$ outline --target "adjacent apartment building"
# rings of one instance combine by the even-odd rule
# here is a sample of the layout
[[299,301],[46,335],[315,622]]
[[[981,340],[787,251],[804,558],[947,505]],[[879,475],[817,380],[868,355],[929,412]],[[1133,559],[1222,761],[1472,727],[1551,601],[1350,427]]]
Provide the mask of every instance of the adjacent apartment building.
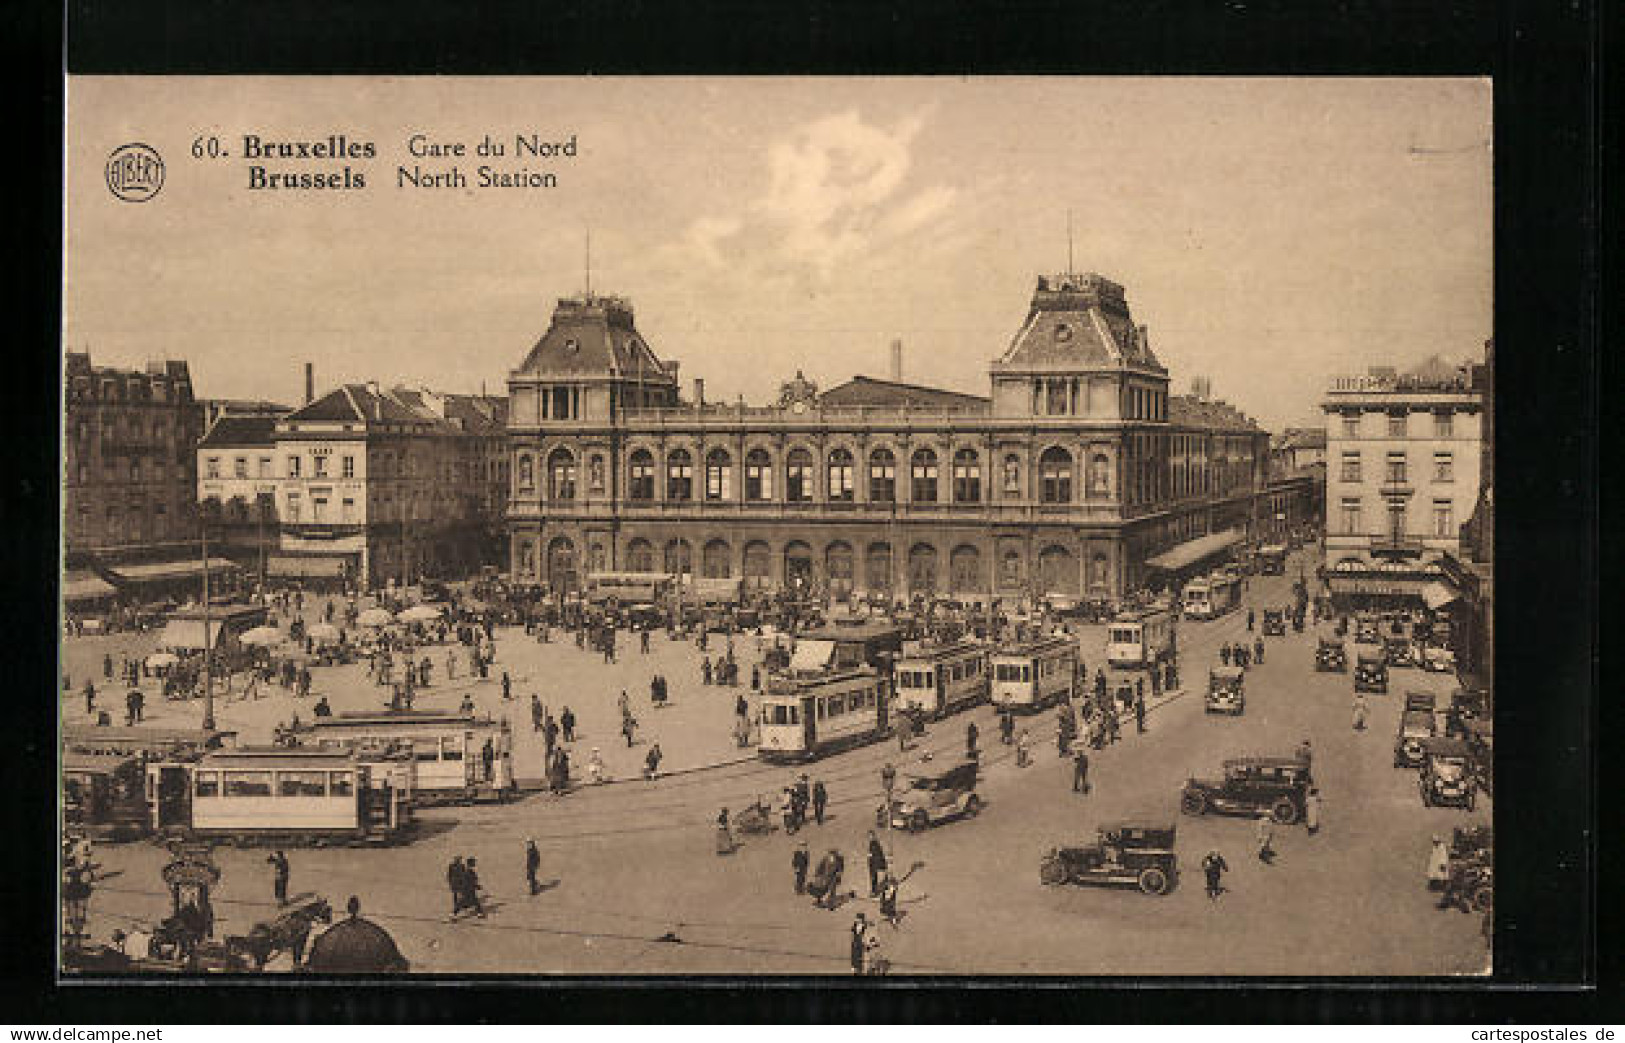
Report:
[[1473,365],[1451,365],[1435,357],[1404,373],[1388,367],[1373,367],[1366,375],[1334,378],[1322,405],[1327,418],[1327,458],[1325,572],[1332,595],[1353,602],[1383,603],[1421,600],[1436,608],[1455,596],[1441,578],[1439,559],[1445,555],[1460,556],[1460,530],[1478,501],[1485,432],[1485,400]]
[[611,295],[560,299],[549,327],[510,376],[508,426],[513,464],[507,514],[511,569],[518,579],[570,590],[602,570],[661,571],[709,578],[742,577],[753,587],[808,588],[834,594],[945,595],[967,600],[1048,596],[1110,598],[1215,560],[1254,535],[1268,475],[1268,435],[1237,409],[1201,396],[1170,395],[1168,373],[1132,315],[1121,286],[1096,274],[1040,277],[1024,320],[990,366],[986,397],[902,382],[895,350],[891,380],[860,377],[823,392],[800,374],[783,384],[777,401],[758,405],[707,403],[701,381],[682,399],[676,363],[662,360],[636,327],[631,302]]

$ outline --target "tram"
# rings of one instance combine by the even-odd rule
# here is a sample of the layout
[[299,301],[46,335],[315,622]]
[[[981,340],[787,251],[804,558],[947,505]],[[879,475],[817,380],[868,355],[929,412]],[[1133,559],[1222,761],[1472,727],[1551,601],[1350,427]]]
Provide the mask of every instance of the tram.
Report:
[[977,704],[988,698],[989,686],[986,649],[974,641],[965,640],[946,644],[930,642],[909,642],[904,645],[901,657],[896,661],[893,678],[898,712],[917,711],[940,718]]
[[128,757],[173,757],[198,754],[233,745],[237,735],[234,731],[159,727],[149,726],[116,727],[70,724],[63,726],[63,749],[65,754],[121,756]]
[[153,829],[160,834],[222,840],[247,845],[387,845],[406,839],[413,826],[410,792],[392,783],[388,764],[368,763],[347,750],[276,747],[217,750],[195,760],[154,762],[147,766],[146,785]]
[[1260,575],[1284,575],[1285,567],[1288,550],[1286,546],[1278,544],[1273,544],[1260,547],[1257,557]]
[[757,756],[768,762],[806,761],[881,739],[889,733],[890,687],[888,679],[872,668],[863,667],[808,673],[795,673],[793,660],[791,673],[770,676],[760,700],[760,738]]
[[1195,619],[1214,619],[1240,607],[1241,582],[1239,577],[1223,572],[1215,572],[1206,577],[1194,580],[1186,585],[1183,592],[1183,610],[1185,616]]
[[1116,668],[1145,668],[1155,665],[1171,653],[1176,625],[1174,610],[1165,605],[1121,613],[1108,625],[1106,657],[1109,666]]
[[[464,804],[487,800],[505,801],[514,793],[513,740],[507,721],[454,712],[403,710],[356,712],[318,718],[303,727],[303,733],[316,747],[353,751],[365,759],[405,765],[406,778],[397,770],[395,784],[409,790],[415,804]],[[484,747],[491,745],[491,768],[486,771]]]
[[1075,638],[1056,635],[999,647],[991,656],[991,700],[996,708],[1018,712],[1033,712],[1068,699],[1074,694],[1079,661],[1079,649]]
[[103,839],[127,839],[145,834],[150,828],[144,788],[142,760],[139,756],[117,753],[86,753],[68,752],[63,755],[61,768],[64,827]]

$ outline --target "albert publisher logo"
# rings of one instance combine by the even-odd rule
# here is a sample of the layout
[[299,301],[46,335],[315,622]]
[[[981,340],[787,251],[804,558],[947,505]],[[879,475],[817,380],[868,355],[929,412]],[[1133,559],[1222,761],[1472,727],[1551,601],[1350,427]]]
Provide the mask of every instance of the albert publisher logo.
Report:
[[158,194],[164,182],[165,170],[163,161],[155,149],[140,143],[131,143],[116,149],[108,159],[105,172],[107,185],[114,196],[126,202],[145,202]]

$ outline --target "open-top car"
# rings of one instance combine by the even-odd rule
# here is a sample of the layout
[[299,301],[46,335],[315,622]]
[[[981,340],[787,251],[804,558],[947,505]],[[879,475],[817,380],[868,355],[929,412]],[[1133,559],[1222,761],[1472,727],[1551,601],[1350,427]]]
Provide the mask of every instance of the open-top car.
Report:
[[1284,611],[1274,609],[1267,609],[1263,611],[1262,622],[1262,632],[1264,636],[1285,636],[1287,624]]
[[1490,826],[1465,828],[1458,827],[1454,830],[1448,854],[1447,871],[1451,879],[1452,889],[1464,897],[1474,910],[1481,911],[1489,909],[1493,903],[1494,874],[1493,869],[1493,834]]
[[1406,691],[1404,709],[1408,711],[1421,711],[1433,714],[1437,709],[1436,697],[1432,692]]
[[1456,738],[1434,738],[1427,742],[1419,776],[1419,786],[1422,802],[1426,807],[1445,806],[1458,807],[1470,811],[1476,807],[1476,786],[1473,776],[1471,752],[1466,742]]
[[1451,709],[1459,716],[1466,719],[1488,718],[1485,694],[1481,689],[1459,688],[1452,691],[1450,699]]
[[[1402,712],[1394,749],[1394,767],[1399,768],[1418,768],[1426,755],[1427,745],[1435,736],[1437,730],[1434,714],[1428,709],[1413,709],[1408,707]],[[1407,695],[1407,701],[1413,696]]]
[[1408,637],[1398,636],[1391,636],[1384,639],[1383,645],[1389,665],[1396,667],[1412,667],[1418,665],[1418,657],[1414,644]]
[[1347,652],[1343,642],[1334,638],[1320,637],[1317,642],[1315,657],[1315,669],[1320,672],[1346,672],[1348,668]]
[[1245,711],[1244,670],[1236,666],[1215,666],[1210,671],[1209,682],[1205,700],[1205,712],[1239,715]]
[[1357,654],[1353,677],[1353,687],[1356,692],[1386,693],[1388,689],[1388,668],[1385,655],[1379,651],[1361,651]]
[[907,777],[906,785],[895,792],[888,809],[884,804],[877,812],[877,823],[884,827],[889,823],[890,827],[919,832],[947,819],[974,816],[980,811],[981,801],[975,791],[978,767],[975,762],[966,761],[939,773]]
[[1374,643],[1378,641],[1379,627],[1379,620],[1375,615],[1368,613],[1360,613],[1355,616],[1353,627],[1356,643]]
[[1062,883],[1136,886],[1145,894],[1166,895],[1177,883],[1177,857],[1173,851],[1176,829],[1173,824],[1126,821],[1099,826],[1095,842],[1084,845],[1052,848],[1040,861],[1040,881],[1046,885],[1058,885]]
[[1224,762],[1222,779],[1189,778],[1181,791],[1180,810],[1187,815],[1202,815],[1210,812],[1232,814],[1255,815],[1261,810],[1267,810],[1275,821],[1282,824],[1293,824],[1302,818],[1309,781],[1309,763],[1296,756],[1255,756],[1230,759]]

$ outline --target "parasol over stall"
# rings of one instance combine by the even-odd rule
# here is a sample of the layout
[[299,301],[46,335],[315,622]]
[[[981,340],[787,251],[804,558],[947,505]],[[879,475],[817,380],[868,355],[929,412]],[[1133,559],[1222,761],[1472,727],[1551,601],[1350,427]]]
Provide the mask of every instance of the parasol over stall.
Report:
[[277,628],[269,626],[257,626],[243,633],[239,639],[242,644],[257,647],[267,647],[279,644],[286,640],[286,636]]
[[318,644],[337,643],[340,639],[340,631],[336,626],[326,623],[317,623],[307,628],[307,635]]
[[428,622],[438,620],[441,616],[441,611],[438,606],[426,605],[417,605],[403,611],[398,618],[405,622]]
[[380,607],[374,607],[361,612],[357,618],[358,624],[365,627],[383,628],[393,622],[394,616],[387,610]]
[[144,664],[150,668],[160,668],[172,666],[179,662],[179,657],[169,652],[158,652],[147,657]]

